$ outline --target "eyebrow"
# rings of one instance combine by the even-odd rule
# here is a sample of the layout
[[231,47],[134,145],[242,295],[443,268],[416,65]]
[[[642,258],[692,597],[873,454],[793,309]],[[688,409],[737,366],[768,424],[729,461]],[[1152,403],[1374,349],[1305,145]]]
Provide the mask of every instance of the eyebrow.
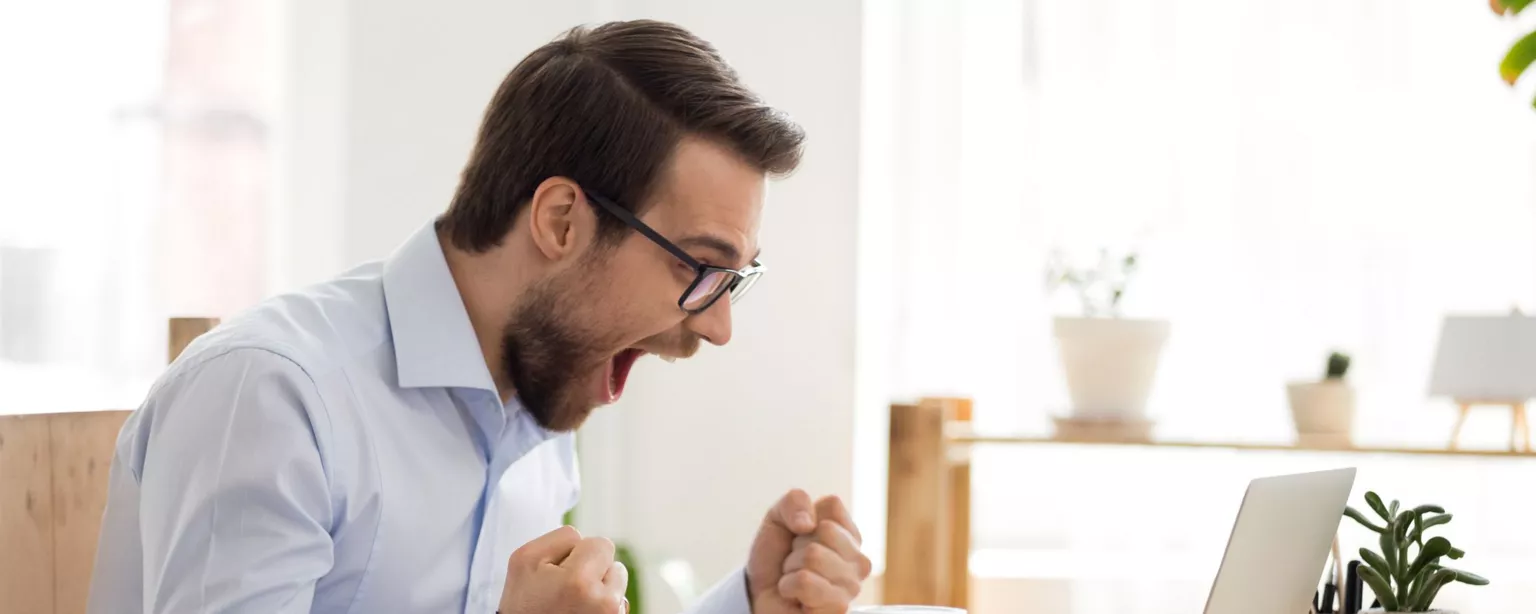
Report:
[[[729,241],[717,236],[716,235],[693,235],[678,240],[677,244],[681,246],[694,246],[713,250],[719,253],[728,261],[733,263],[741,261],[741,251]],[[751,259],[756,261],[761,254],[760,247]]]

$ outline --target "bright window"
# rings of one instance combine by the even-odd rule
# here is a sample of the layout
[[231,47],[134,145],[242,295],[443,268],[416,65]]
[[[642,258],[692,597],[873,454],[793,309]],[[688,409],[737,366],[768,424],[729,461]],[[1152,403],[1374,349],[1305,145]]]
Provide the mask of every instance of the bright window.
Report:
[[[1353,353],[1359,440],[1385,445],[1444,445],[1455,412],[1426,393],[1438,326],[1446,312],[1536,311],[1536,122],[1529,87],[1513,91],[1498,80],[1497,61],[1523,29],[1490,13],[1487,3],[1367,0],[1226,1],[914,0],[871,12],[890,57],[867,101],[878,148],[867,147],[866,213],[890,227],[887,246],[867,262],[890,262],[889,285],[868,302],[884,306],[888,399],[951,394],[974,397],[978,429],[1045,433],[1069,405],[1051,328],[1053,316],[1077,314],[1068,294],[1044,294],[1044,266],[1050,250],[1140,249],[1142,271],[1129,289],[1125,315],[1168,319],[1172,330],[1148,407],[1163,438],[1290,441],[1286,381],[1320,376],[1330,349]],[[1455,501],[1458,517],[1484,517],[1490,529],[1455,528],[1504,585],[1467,593],[1461,610],[1498,609],[1528,590],[1536,542],[1510,539],[1521,523],[1500,510],[1529,500],[1506,467],[1482,461],[1422,461],[1053,448],[981,451],[976,458],[975,572],[1067,581],[1074,613],[1189,611],[1200,604],[1242,487],[1254,475],[1357,462],[1369,467],[1359,483],[1407,499]],[[1499,446],[1508,421],[1487,413],[1463,435],[1470,445]]]
[[165,321],[172,315],[225,316],[258,300],[268,290],[265,278],[273,56],[271,2],[260,0],[201,1],[193,0],[86,1],[12,3],[0,9],[0,74],[6,75],[6,94],[0,97],[0,255],[0,413],[132,408],[165,360]]

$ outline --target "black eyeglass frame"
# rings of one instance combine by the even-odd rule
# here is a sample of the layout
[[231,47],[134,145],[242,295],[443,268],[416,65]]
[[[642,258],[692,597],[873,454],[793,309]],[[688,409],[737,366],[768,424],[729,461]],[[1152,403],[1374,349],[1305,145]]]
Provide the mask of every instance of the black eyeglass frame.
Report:
[[[732,303],[740,299],[768,269],[756,258],[746,267],[740,270],[704,264],[695,259],[685,251],[612,200],[583,188],[586,198],[676,257],[695,271],[695,278],[678,298],[677,304],[679,308],[692,315],[704,312],[714,305],[724,294],[730,294]],[[701,306],[691,309],[685,306],[688,298],[710,273],[720,273],[733,276]]]

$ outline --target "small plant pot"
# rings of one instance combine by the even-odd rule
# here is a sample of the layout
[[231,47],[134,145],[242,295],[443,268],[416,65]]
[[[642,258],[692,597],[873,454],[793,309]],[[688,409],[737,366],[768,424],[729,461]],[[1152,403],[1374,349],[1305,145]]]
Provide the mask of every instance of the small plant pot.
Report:
[[[1396,614],[1387,611],[1381,608],[1372,608],[1368,609],[1360,610],[1360,614]],[[1455,610],[1431,609],[1420,614],[1458,614]]]
[[1355,394],[1353,388],[1341,380],[1325,380],[1318,382],[1297,382],[1289,384],[1287,393],[1299,444],[1333,447],[1347,447],[1352,445],[1352,431],[1355,409]]
[[1167,321],[1111,318],[1082,318],[1060,317],[1055,320],[1054,328],[1066,381],[1073,406],[1072,416],[1079,419],[1140,421],[1145,415],[1145,408],[1170,326]]

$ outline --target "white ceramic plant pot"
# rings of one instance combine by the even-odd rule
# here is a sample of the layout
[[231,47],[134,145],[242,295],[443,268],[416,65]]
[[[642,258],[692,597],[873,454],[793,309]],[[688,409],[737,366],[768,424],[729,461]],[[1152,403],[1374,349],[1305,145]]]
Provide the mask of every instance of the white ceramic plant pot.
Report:
[[1313,382],[1295,382],[1288,385],[1287,392],[1299,443],[1320,445],[1349,446],[1352,441],[1352,431],[1355,409],[1355,392],[1346,382],[1339,380],[1325,380]]
[[1081,419],[1142,419],[1170,327],[1168,321],[1109,318],[1080,318],[1063,317],[1055,319],[1054,330],[1072,404],[1072,416]]

